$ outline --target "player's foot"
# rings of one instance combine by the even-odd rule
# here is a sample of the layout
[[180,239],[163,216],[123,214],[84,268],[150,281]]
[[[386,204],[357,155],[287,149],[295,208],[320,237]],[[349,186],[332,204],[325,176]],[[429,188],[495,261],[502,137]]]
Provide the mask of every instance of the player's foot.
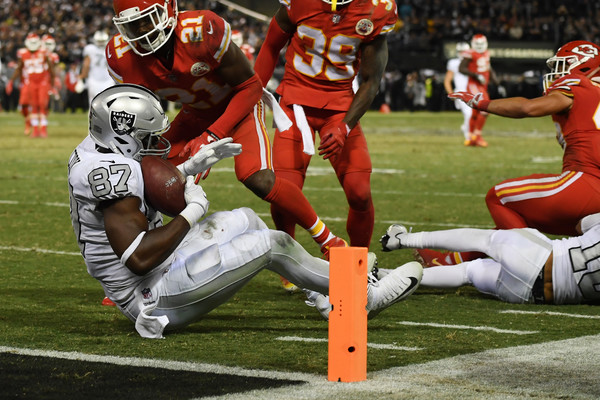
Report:
[[101,305],[102,304],[104,306],[116,306],[116,304],[111,300],[107,297],[105,297],[102,301]]
[[440,251],[429,249],[416,249],[413,254],[415,258],[421,265],[425,267],[429,267],[447,265],[455,265],[461,262],[461,260],[456,260],[455,256],[455,252],[444,251]]
[[336,236],[333,237],[333,238],[324,243],[321,247],[321,251],[323,254],[324,259],[329,260],[329,256],[330,248],[335,247],[348,247],[348,243],[343,239]]
[[40,135],[40,128],[39,126],[35,126],[32,128],[32,132],[31,137],[39,137]]
[[386,252],[403,248],[400,240],[401,235],[405,234],[409,231],[403,225],[397,224],[393,224],[387,229],[385,234],[381,237],[380,242],[382,245],[382,250]]
[[31,133],[31,126],[26,125],[24,130],[24,134],[25,136],[29,136]]
[[45,126],[41,126],[40,129],[40,137],[46,138],[48,136],[47,131],[47,127]]
[[411,295],[417,288],[421,281],[423,270],[422,266],[416,261],[411,261],[391,271],[381,278],[375,274],[370,274],[367,289],[367,304],[368,318],[372,319],[382,311],[387,308]]
[[472,146],[483,147],[487,147],[488,145],[487,141],[484,140],[481,135],[476,134],[472,134],[471,136],[470,145]]
[[[321,294],[321,293],[307,289],[303,289],[306,295],[308,300],[305,301],[306,304],[317,309],[322,316],[328,321],[329,314],[332,309],[332,306],[329,301],[329,296]],[[367,259],[367,272],[369,275],[377,275],[379,271],[377,267],[378,263],[376,254],[369,251]],[[388,270],[384,270],[386,275]]]
[[299,289],[298,288],[298,287],[282,276],[280,276],[281,284],[282,282],[283,289],[289,292],[293,292]]

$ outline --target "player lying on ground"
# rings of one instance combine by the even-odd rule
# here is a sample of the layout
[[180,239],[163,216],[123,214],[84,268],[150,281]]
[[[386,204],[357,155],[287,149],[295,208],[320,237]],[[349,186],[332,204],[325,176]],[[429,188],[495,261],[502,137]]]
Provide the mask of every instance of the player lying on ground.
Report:
[[458,264],[424,268],[421,285],[439,288],[455,288],[466,285],[472,285],[481,292],[511,303],[579,304],[585,302],[596,302],[600,300],[600,212],[583,218],[577,226],[581,236],[551,240],[535,229],[527,228],[506,230],[458,229],[427,232],[409,233],[403,225],[391,225],[381,239],[383,250],[388,251],[406,248],[439,248],[458,251],[478,251],[487,254],[492,258],[484,258]]
[[[171,145],[160,135],[170,127],[157,97],[147,89],[136,85],[117,85],[98,94],[91,103],[89,118],[89,134],[70,156],[68,176],[73,227],[89,273],[101,283],[107,296],[116,303],[121,312],[134,322],[137,330],[143,337],[160,338],[164,331],[186,326],[226,301],[262,270],[269,269],[285,277],[301,287],[323,293],[328,293],[328,263],[311,255],[286,233],[272,230],[249,208],[218,212],[198,222],[206,214],[209,204],[203,189],[194,183],[193,176],[215,163],[196,163],[197,157],[203,158],[203,148],[180,168],[188,174],[184,192],[186,206],[168,223],[163,226],[161,213],[151,207],[144,197],[145,184],[140,161],[145,155],[167,155]],[[422,267],[413,261],[394,270],[381,280],[371,277],[367,292],[369,311],[378,311],[408,296],[415,289],[414,280],[420,281]],[[231,151],[224,156],[233,156],[237,152]]]

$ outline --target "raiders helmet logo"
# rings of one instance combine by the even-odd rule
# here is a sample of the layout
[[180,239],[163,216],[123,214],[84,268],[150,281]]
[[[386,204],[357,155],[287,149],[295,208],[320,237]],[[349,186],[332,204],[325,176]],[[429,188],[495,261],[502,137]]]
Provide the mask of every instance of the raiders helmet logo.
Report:
[[197,62],[192,65],[192,66],[190,70],[191,75],[196,76],[200,76],[205,74],[209,72],[211,67],[207,64],[203,62]]
[[132,130],[134,126],[136,118],[136,115],[132,114],[122,111],[111,111],[111,115],[110,119],[111,123],[111,128],[116,134],[121,135],[129,134]]
[[374,29],[374,25],[372,21],[368,19],[361,19],[356,25],[356,32],[360,35],[366,36],[372,33]]

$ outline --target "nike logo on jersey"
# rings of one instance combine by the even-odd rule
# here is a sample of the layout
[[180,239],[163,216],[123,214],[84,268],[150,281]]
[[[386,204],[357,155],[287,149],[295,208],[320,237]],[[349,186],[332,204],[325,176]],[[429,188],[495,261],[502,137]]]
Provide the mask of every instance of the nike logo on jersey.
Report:
[[211,23],[209,20],[209,30],[208,28],[207,32],[210,36],[213,32],[213,28]]
[[109,50],[107,53],[107,57],[110,58],[112,57],[112,54]]

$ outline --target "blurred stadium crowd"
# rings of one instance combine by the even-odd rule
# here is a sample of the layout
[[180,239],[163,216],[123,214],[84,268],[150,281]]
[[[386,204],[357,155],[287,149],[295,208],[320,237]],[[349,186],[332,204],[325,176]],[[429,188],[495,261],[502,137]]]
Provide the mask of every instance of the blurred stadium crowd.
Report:
[[[397,0],[399,19],[396,31],[389,36],[390,58],[386,75],[378,99],[372,104],[375,109],[386,103],[394,110],[412,110],[425,109],[438,110],[453,109],[451,102],[446,101],[442,84],[447,56],[443,48],[447,42],[468,41],[474,33],[485,33],[493,48],[493,41],[514,42],[542,42],[555,49],[567,41],[579,39],[600,43],[600,2],[596,0],[515,0],[507,1],[485,0]],[[112,22],[113,12],[111,0],[85,0],[76,2],[61,0],[0,0],[0,58],[2,62],[0,90],[2,109],[16,108],[16,100],[5,95],[3,88],[15,67],[17,49],[23,46],[24,39],[29,32],[52,35],[57,41],[56,51],[60,57],[59,72],[63,80],[72,65],[79,66],[82,60],[82,50],[97,30],[104,30],[111,34],[117,32]],[[242,31],[245,43],[258,52],[265,34],[268,22],[253,18],[213,0],[197,1],[178,0],[179,9],[211,9],[229,21],[233,28]],[[538,95],[541,89],[539,80],[544,68],[543,62],[538,69],[511,73],[497,69],[509,96],[519,94],[528,97]],[[55,111],[65,111],[65,102],[57,99],[52,106]],[[85,96],[81,96],[81,109],[87,108]],[[66,87],[61,87],[61,100],[66,98]],[[491,95],[496,91],[491,87]]]

